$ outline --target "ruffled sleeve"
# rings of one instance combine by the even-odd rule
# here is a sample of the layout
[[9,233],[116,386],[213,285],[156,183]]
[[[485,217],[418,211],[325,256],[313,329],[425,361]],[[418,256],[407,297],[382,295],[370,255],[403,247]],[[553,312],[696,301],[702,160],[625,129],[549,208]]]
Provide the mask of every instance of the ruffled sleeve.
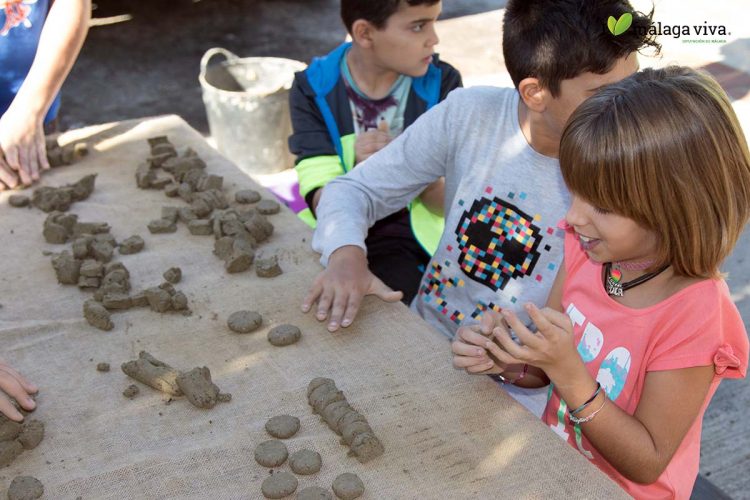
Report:
[[738,373],[738,377],[744,377],[746,374],[747,361],[743,364],[740,358],[735,353],[731,344],[722,344],[717,350],[713,357],[713,361],[715,368],[715,373],[720,376],[725,374],[729,369],[729,377],[733,373]]

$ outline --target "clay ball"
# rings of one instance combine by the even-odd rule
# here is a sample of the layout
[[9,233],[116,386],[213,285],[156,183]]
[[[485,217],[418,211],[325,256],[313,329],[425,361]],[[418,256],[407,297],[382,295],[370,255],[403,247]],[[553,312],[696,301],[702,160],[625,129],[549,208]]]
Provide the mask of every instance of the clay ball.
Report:
[[261,465],[265,467],[276,467],[284,463],[288,456],[288,451],[286,446],[281,441],[275,440],[269,440],[259,444],[256,448],[254,456],[256,461]]
[[331,493],[327,490],[323,488],[316,486],[310,486],[299,491],[296,498],[298,500],[332,500],[333,498]]
[[268,433],[274,437],[282,439],[286,439],[297,433],[300,427],[300,421],[298,418],[288,415],[281,415],[270,418],[265,425],[265,428]]
[[249,333],[258,329],[262,324],[262,317],[258,312],[254,311],[243,310],[232,313],[229,317],[227,323],[228,327],[233,331],[237,333]]
[[336,477],[333,483],[332,488],[337,497],[343,500],[353,500],[361,496],[364,492],[364,484],[358,476],[352,473],[344,473]]
[[8,500],[34,500],[40,498],[44,492],[44,488],[41,482],[36,478],[29,476],[18,476],[13,479],[8,490]]
[[301,332],[299,328],[293,325],[284,324],[276,327],[269,331],[268,336],[268,341],[275,346],[287,346],[296,343],[301,337]]
[[262,483],[261,488],[264,497],[271,499],[280,499],[290,495],[297,489],[298,481],[295,476],[287,472],[277,472],[267,477]]
[[289,459],[289,465],[293,472],[300,475],[308,475],[316,473],[320,470],[322,463],[320,454],[311,450],[304,449],[293,453]]

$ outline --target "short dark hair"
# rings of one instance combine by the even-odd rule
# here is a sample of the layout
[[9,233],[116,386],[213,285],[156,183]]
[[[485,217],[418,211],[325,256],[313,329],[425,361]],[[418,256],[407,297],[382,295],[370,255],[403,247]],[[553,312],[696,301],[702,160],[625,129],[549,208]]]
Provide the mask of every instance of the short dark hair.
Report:
[[441,0],[341,0],[341,18],[348,32],[351,34],[353,23],[361,18],[373,24],[377,29],[381,29],[386,26],[387,21],[399,8],[402,3],[409,6],[426,5],[434,5]]
[[[553,97],[559,96],[561,81],[575,77],[585,72],[603,74],[611,70],[617,60],[646,47],[652,47],[657,54],[661,47],[649,30],[652,24],[653,8],[650,14],[635,12],[628,0],[508,0],[503,22],[503,53],[507,69],[517,89],[522,80],[529,77],[537,78],[545,89],[549,89]],[[616,19],[627,12],[633,15],[631,28],[616,37],[608,29],[608,20],[611,15]]]

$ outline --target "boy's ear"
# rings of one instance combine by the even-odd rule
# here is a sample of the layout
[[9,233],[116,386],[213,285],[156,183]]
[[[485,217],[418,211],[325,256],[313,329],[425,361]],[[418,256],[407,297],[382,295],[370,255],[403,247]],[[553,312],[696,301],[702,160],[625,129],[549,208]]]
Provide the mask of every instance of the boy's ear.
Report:
[[351,30],[351,36],[354,43],[364,48],[372,48],[373,40],[372,36],[375,29],[373,25],[364,19],[358,19],[353,24]]
[[521,97],[528,108],[536,112],[544,112],[546,108],[546,103],[548,95],[548,91],[542,86],[537,78],[529,77],[524,79],[519,84],[518,89]]

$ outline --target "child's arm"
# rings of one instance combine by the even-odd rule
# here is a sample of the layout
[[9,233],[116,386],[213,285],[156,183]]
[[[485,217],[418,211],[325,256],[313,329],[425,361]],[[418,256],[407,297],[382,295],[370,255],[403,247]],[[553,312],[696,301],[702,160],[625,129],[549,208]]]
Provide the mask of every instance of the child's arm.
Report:
[[[381,289],[380,296],[395,297],[387,287],[373,280],[366,270],[365,241],[369,227],[377,221],[403,208],[431,183],[445,175],[452,142],[460,138],[449,132],[450,124],[447,115],[450,111],[450,98],[422,116],[385,148],[344,176],[336,178],[325,186],[318,208],[318,225],[313,238],[312,248],[322,254],[321,262],[329,268],[319,275],[302,305],[303,312],[309,311],[314,301],[319,300],[317,318],[322,321],[330,315],[328,328],[332,331],[353,321],[360,302],[366,290]],[[346,251],[347,259],[333,259],[333,253],[346,246],[359,248],[361,252],[355,259],[351,254],[354,250]],[[356,282],[363,276],[370,276],[369,282]],[[352,265],[358,266],[353,272],[343,267]]]
[[36,393],[38,389],[35,385],[30,382],[17,371],[5,363],[0,361],[0,413],[15,421],[19,422],[23,420],[23,416],[14,406],[9,398],[15,399],[22,408],[29,411],[33,410],[37,405],[30,396]]
[[[653,483],[665,469],[700,411],[714,376],[714,366],[710,365],[690,368],[648,372],[640,402],[633,416],[627,414],[606,398],[604,390],[575,417],[581,418],[592,417],[590,421],[580,424],[583,432],[600,454],[622,474],[632,481],[645,484]],[[538,328],[536,335],[529,331],[515,315],[507,313],[503,316],[524,345],[518,346],[502,326],[495,329],[494,334],[502,348],[492,345],[489,350],[504,363],[530,363],[543,369],[569,408],[577,408],[593,396],[598,384],[588,372],[574,345],[572,324],[565,314],[547,309],[543,311],[529,304],[526,309]]]
[[44,118],[74,63],[87,33],[91,7],[89,0],[57,0],[52,5],[43,27],[36,54],[29,72],[7,111],[0,118],[0,191],[6,185],[11,188],[16,186],[14,171],[18,172],[22,184],[28,185],[39,179],[42,170],[50,169],[47,159],[43,126]]

